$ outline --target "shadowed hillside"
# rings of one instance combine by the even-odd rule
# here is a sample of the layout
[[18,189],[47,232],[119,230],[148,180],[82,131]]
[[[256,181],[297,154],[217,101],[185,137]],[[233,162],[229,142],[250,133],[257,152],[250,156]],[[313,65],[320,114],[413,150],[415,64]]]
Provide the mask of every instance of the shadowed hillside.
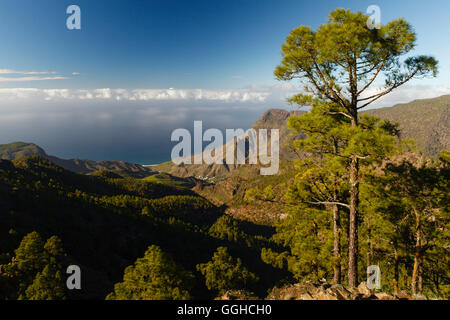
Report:
[[[196,274],[197,280],[191,294],[197,298],[211,298],[211,293],[205,288],[200,274],[194,272],[197,264],[207,261],[219,246],[227,246],[232,254],[241,258],[246,265],[263,279],[252,288],[261,296],[265,296],[268,288],[286,274],[274,272],[272,267],[262,262],[260,258],[260,247],[270,245],[269,240],[253,232],[271,237],[272,229],[267,232],[252,226],[248,227],[222,215],[222,210],[182,185],[172,186],[172,180],[167,185],[160,176],[157,182],[131,178],[122,178],[113,173],[99,172],[94,175],[83,175],[74,173],[57,166],[45,159],[33,156],[12,161],[0,159],[0,299],[16,299],[32,281],[18,276],[15,272],[8,273],[9,268],[17,265],[14,257],[23,237],[35,231],[45,238],[56,236],[61,239],[66,254],[61,262],[64,267],[71,264],[79,265],[83,271],[82,290],[69,294],[71,298],[102,299],[113,289],[113,284],[120,281],[124,269],[144,253],[150,245],[157,245],[174,257],[176,263]],[[30,271],[26,276],[36,276]]]

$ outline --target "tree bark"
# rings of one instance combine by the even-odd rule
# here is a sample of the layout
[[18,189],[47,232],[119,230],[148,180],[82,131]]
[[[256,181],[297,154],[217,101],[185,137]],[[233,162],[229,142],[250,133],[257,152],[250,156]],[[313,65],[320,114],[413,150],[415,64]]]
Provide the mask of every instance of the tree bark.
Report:
[[398,296],[399,290],[399,256],[397,246],[398,245],[394,244],[394,293],[397,297]]
[[358,245],[358,217],[359,195],[359,183],[358,179],[359,175],[359,162],[356,157],[352,157],[350,167],[350,202],[349,225],[349,251],[348,256],[349,260],[348,271],[348,283],[350,288],[353,288],[357,286],[358,277],[357,273]]
[[[359,160],[356,156],[352,156],[351,159],[349,171],[350,174],[349,179],[350,198],[349,219],[349,237],[348,260],[348,284],[350,288],[354,288],[357,286],[358,276],[357,272],[358,260],[358,223],[359,191]],[[351,79],[352,89],[352,118],[351,125],[356,128],[359,124],[356,97],[356,82]]]
[[339,209],[337,205],[333,205],[333,224],[334,242],[334,246],[333,250],[335,261],[334,266],[334,270],[333,283],[336,284],[341,283],[341,247],[340,243],[341,233],[340,218]]
[[368,268],[371,264],[372,266],[373,249],[373,245],[371,239],[371,231],[370,222],[368,227],[367,234],[367,248],[366,261],[366,265]]
[[411,290],[413,295],[415,295],[419,292],[417,292],[418,282],[418,277],[420,265],[421,263],[420,258],[420,254],[416,251],[414,259],[414,264],[412,277],[411,282]]
[[414,263],[412,276],[411,283],[411,290],[413,295],[416,295],[418,293],[417,288],[418,290],[418,285],[419,271],[421,267],[421,259],[422,261],[421,252],[421,237],[420,222],[420,218],[417,212],[415,212],[416,216],[416,230],[415,235],[416,241],[415,248]]
[[[418,294],[421,295],[423,294],[423,263],[421,263],[419,267],[418,284]],[[421,259],[422,261],[422,258]]]
[[[318,259],[313,259],[312,263],[312,267],[314,271],[316,280],[319,280],[319,264]],[[314,220],[313,223],[313,232],[316,238],[318,238],[318,226],[316,222]],[[316,258],[319,254],[319,252],[317,249],[316,252]]]

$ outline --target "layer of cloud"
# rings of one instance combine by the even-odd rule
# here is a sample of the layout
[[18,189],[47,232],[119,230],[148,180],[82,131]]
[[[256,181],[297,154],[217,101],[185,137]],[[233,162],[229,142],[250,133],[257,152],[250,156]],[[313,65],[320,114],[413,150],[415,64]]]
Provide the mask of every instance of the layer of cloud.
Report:
[[250,86],[246,88],[223,90],[189,89],[113,89],[109,88],[87,89],[0,88],[0,143],[15,141],[29,141],[41,145],[51,154],[66,158],[77,157],[82,158],[120,160],[149,164],[170,159],[171,148],[177,143],[170,141],[171,132],[178,128],[192,129],[194,120],[202,120],[205,128],[217,128],[223,130],[227,128],[238,128],[247,129],[270,107],[284,107],[285,98],[294,93],[294,86],[284,85],[282,86]]
[[[300,90],[289,83],[275,86],[259,86],[255,85],[240,89],[228,90],[184,89],[112,89],[108,88],[92,89],[49,89],[27,88],[0,88],[0,144],[15,141],[24,141],[37,143],[43,147],[51,154],[66,158],[77,157],[82,158],[120,160],[150,164],[170,159],[171,148],[177,143],[170,140],[171,132],[178,128],[185,128],[192,131],[194,120],[202,120],[204,129],[210,128],[227,129],[248,129],[268,108],[278,107],[294,111],[295,107],[286,104],[286,98]],[[433,87],[429,86],[407,86],[396,91],[377,102],[374,107],[387,106],[410,101],[415,99],[428,98],[450,93],[450,86]]]
[[[265,102],[272,93],[269,89],[257,89],[215,90],[193,89],[136,89],[132,90],[103,88],[87,90],[83,89],[46,89],[24,88],[0,88],[0,96],[4,99],[14,100],[18,98],[24,99],[47,100],[45,101],[54,100],[66,99],[75,100],[96,100],[137,101],[208,101],[231,102],[239,102],[243,103],[248,102],[261,103]],[[0,76],[0,83],[2,78]]]
[[[296,93],[301,91],[290,83],[283,83],[278,85],[268,86],[262,86],[254,85],[239,89],[219,90],[197,89],[114,89],[109,88],[87,89],[48,89],[26,88],[0,88],[0,99],[7,100],[27,99],[37,101],[80,100],[96,100],[129,101],[150,102],[173,101],[192,103],[204,102],[217,103],[236,103],[266,105],[270,107],[281,106],[286,106],[286,99]],[[389,106],[414,100],[430,98],[450,93],[450,86],[409,85],[398,89],[376,101],[369,107],[378,107]],[[38,80],[39,77],[25,77],[7,81],[17,81]],[[365,93],[369,96],[378,92],[381,88],[372,88]],[[64,77],[42,77],[41,80],[54,79],[64,79]],[[3,77],[0,77],[0,82],[5,81]]]

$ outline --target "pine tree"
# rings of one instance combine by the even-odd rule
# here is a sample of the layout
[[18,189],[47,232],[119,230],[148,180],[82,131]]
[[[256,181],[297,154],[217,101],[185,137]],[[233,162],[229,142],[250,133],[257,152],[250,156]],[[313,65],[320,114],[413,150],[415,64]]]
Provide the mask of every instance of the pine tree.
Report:
[[[304,132],[307,139],[295,141],[294,146],[310,156],[297,162],[296,167],[299,171],[294,184],[289,188],[288,199],[291,204],[300,203],[305,207],[326,208],[332,213],[333,229],[333,283],[341,283],[341,238],[342,234],[341,217],[341,210],[347,208],[345,201],[348,191],[348,187],[345,164],[339,156],[346,145],[346,137],[342,135],[341,128],[349,122],[347,118],[337,115],[331,114],[332,106],[325,104],[321,104],[317,98],[308,102],[296,100],[303,97],[295,96],[289,101],[300,104],[308,103],[313,106],[309,113],[299,116],[293,116],[288,119],[288,126],[297,133]],[[299,210],[304,210],[301,205]]]
[[56,236],[53,236],[48,239],[47,240],[44,245],[44,249],[51,255],[55,257],[58,257],[64,254],[64,251],[62,242],[60,238]]
[[39,234],[35,230],[25,236],[22,240],[19,246],[15,252],[15,257],[17,261],[17,267],[20,272],[32,272],[37,270],[41,270],[46,263],[48,259],[48,255],[44,248],[44,244],[43,240]]
[[26,289],[25,296],[26,300],[62,300],[66,299],[66,285],[65,280],[62,275],[61,266],[57,264],[55,259],[53,257],[51,262],[45,266],[43,270],[37,274],[32,284]]
[[[307,92],[317,98],[330,102],[339,107],[338,113],[349,119],[351,126],[357,135],[361,125],[359,111],[412,79],[431,75],[435,76],[437,72],[437,62],[434,58],[426,56],[409,57],[403,61],[399,59],[410,52],[415,46],[416,35],[409,24],[403,19],[396,19],[377,29],[371,30],[367,27],[368,16],[360,12],[354,13],[344,9],[338,9],[330,12],[328,24],[323,24],[315,31],[306,26],[300,26],[291,32],[282,48],[283,60],[274,73],[279,80],[301,79]],[[358,278],[357,273],[359,206],[360,161],[366,157],[356,150],[348,154],[350,164],[348,169],[350,198],[349,205],[349,253],[348,278],[350,287],[356,287]],[[385,81],[384,87],[373,95],[367,91],[377,84],[377,78]]]
[[[388,181],[393,177],[381,176],[374,172],[366,173],[366,182],[362,190],[363,197],[362,208],[365,214],[364,220],[362,228],[366,235],[367,243],[366,248],[367,266],[372,265],[374,263],[378,265],[382,268],[382,264],[393,266],[392,285],[394,294],[398,295],[399,291],[401,261],[406,261],[408,258],[408,243],[411,235],[410,235],[408,214],[398,202],[395,195],[390,192],[390,188],[386,188]],[[384,269],[383,274],[384,284],[388,281],[388,270]]]
[[197,265],[197,270],[201,272],[205,277],[206,285],[209,290],[216,290],[220,293],[223,293],[228,290],[235,290],[244,289],[253,283],[257,282],[259,280],[257,276],[248,270],[242,263],[240,258],[235,259],[231,256],[230,256],[226,247],[218,247],[212,258],[212,260],[206,263]]
[[42,300],[65,299],[66,295],[66,288],[62,273],[62,268],[60,259],[64,252],[61,240],[56,236],[49,238],[45,243],[39,233],[34,231],[24,236],[19,246],[15,251],[15,256],[10,263],[6,267],[6,272],[11,281],[17,283],[16,291],[13,298],[37,300]]
[[294,278],[300,281],[308,280],[317,281],[328,278],[333,272],[336,262],[333,256],[333,231],[330,227],[329,219],[330,215],[328,210],[320,210],[299,205],[299,206],[288,208],[289,216],[277,225],[277,233],[273,236],[273,240],[277,243],[290,248],[289,253],[283,252],[275,257],[275,259],[284,259],[287,263],[288,270],[293,274]]
[[288,198],[291,204],[300,203],[304,206],[319,209],[328,209],[332,214],[333,228],[334,275],[333,282],[337,283],[341,282],[341,238],[342,234],[341,213],[346,212],[351,208],[351,199],[349,199],[349,174],[347,170],[351,165],[351,156],[358,153],[361,157],[361,164],[365,165],[384,158],[395,149],[396,143],[395,132],[395,124],[365,115],[360,117],[360,126],[356,128],[352,126],[350,120],[341,114],[342,108],[336,105],[301,95],[296,95],[290,101],[302,105],[307,104],[312,105],[311,111],[300,116],[289,117],[288,126],[298,133],[303,131],[307,138],[293,142],[295,147],[310,156],[297,162],[298,173],[295,182],[289,189]]
[[[394,260],[394,291],[398,292],[399,272],[399,252],[412,257],[413,263],[411,274],[411,293],[416,294],[423,294],[424,279],[429,279],[435,286],[436,292],[440,292],[439,285],[447,276],[448,272],[441,273],[440,279],[432,279],[425,274],[424,270],[436,269],[436,265],[442,264],[448,255],[446,247],[448,240],[448,227],[450,219],[448,207],[450,190],[449,183],[449,171],[445,164],[440,165],[427,162],[423,158],[415,159],[404,158],[400,161],[387,163],[383,169],[382,174],[373,177],[366,193],[368,201],[371,205],[372,215],[378,214],[380,219],[377,223],[383,227],[386,232],[380,232],[379,236],[388,240],[387,245],[392,249]],[[440,259],[437,255],[438,251],[442,255]],[[428,267],[431,263],[434,266]]]
[[137,259],[134,265],[126,267],[124,274],[123,282],[117,283],[114,287],[114,292],[108,295],[106,299],[111,300],[185,300],[191,298],[190,291],[193,286],[193,275],[176,264],[169,255],[163,252],[160,247],[154,245],[149,247],[142,258]]

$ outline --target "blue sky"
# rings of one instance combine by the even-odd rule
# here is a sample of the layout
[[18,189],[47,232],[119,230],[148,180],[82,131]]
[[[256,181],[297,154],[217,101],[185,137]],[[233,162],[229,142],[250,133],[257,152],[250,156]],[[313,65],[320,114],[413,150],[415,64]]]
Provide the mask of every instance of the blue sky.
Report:
[[[22,83],[34,87],[69,88],[210,88],[216,89],[237,88],[252,84],[268,85],[274,83],[272,71],[280,59],[280,45],[291,29],[301,24],[315,26],[326,21],[327,13],[338,6],[365,11],[369,4],[380,5],[383,22],[403,16],[412,23],[418,34],[418,51],[437,56],[441,63],[441,80],[450,83],[449,61],[450,40],[443,37],[450,14],[450,3],[446,1],[411,1],[354,1],[196,0],[149,0],[145,1],[99,0],[76,1],[52,0],[2,0],[0,6],[0,36],[2,43],[0,54],[0,67],[17,70],[54,71],[70,78],[64,81],[47,81],[39,83]],[[82,11],[82,31],[70,31],[65,28],[66,9],[69,4],[78,4]],[[71,76],[72,72],[80,72],[79,77]],[[8,83],[2,85],[12,87],[17,83]]]
[[[334,8],[343,7],[364,12],[371,3],[380,6],[382,23],[404,16],[415,28],[418,38],[415,54],[434,55],[440,61],[440,73],[436,79],[410,83],[404,90],[380,102],[382,106],[450,92],[450,42],[447,35],[450,1],[364,1],[236,0],[137,0],[133,1],[115,0],[1,0],[0,5],[0,97],[0,143],[23,140],[39,143],[51,153],[61,156],[100,159],[121,159],[143,163],[164,160],[170,155],[170,129],[180,126],[191,126],[193,118],[204,117],[208,127],[215,126],[219,128],[249,127],[263,111],[271,107],[286,107],[284,98],[294,92],[297,88],[275,81],[273,74],[274,67],[280,62],[280,47],[290,30],[302,24],[314,27],[326,22],[327,14]],[[66,7],[76,3],[81,9],[82,30],[67,30],[66,25]],[[135,140],[143,136],[147,139],[157,136],[167,148],[151,143],[145,144],[145,152]],[[113,133],[119,131],[121,135],[116,137]],[[87,133],[97,138],[88,138]]]

